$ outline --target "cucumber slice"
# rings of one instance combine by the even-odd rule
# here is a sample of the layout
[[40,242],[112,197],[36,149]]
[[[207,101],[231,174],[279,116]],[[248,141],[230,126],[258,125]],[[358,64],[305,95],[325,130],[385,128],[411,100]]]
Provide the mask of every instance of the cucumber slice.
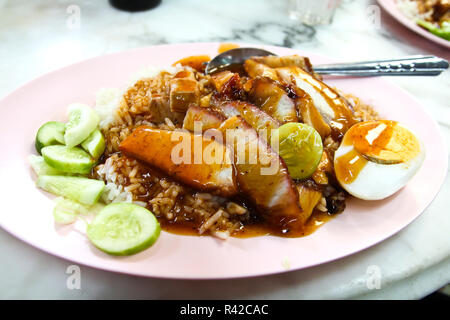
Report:
[[44,160],[52,167],[63,172],[83,174],[88,174],[95,163],[94,159],[90,155],[80,148],[76,147],[70,148],[66,146],[58,145],[51,146],[45,147],[41,150]]
[[68,107],[69,121],[65,127],[65,132],[64,137],[65,143],[68,147],[72,147],[76,146],[82,142],[96,129],[99,122],[99,117],[93,109],[86,105],[76,103],[78,104],[73,104]]
[[41,149],[46,146],[58,144],[64,144],[65,142],[64,136],[65,128],[65,124],[60,122],[50,121],[41,126],[38,131],[36,135],[35,143],[35,147],[38,153],[41,153]]
[[30,164],[33,169],[38,176],[43,175],[62,175],[65,174],[61,171],[54,168],[47,164],[42,156],[30,155],[28,158]]
[[79,215],[98,214],[104,207],[104,205],[100,203],[96,203],[93,205],[85,205],[73,200],[60,197],[54,199],[56,204],[53,213],[54,219],[56,223],[63,224],[70,224],[76,221]]
[[105,185],[103,181],[79,177],[65,176],[57,176],[43,175],[38,178],[36,185],[42,189],[53,194],[65,197],[69,199],[77,201],[84,204],[91,205],[95,204],[99,199],[103,190]]
[[77,220],[79,214],[87,214],[87,207],[73,200],[62,198],[64,197],[60,197],[55,199],[56,204],[53,213],[54,219],[56,223],[61,224],[71,224]]
[[92,205],[88,206],[88,213],[87,211],[86,215],[94,214],[92,215],[97,215],[106,205],[104,203],[98,202]]
[[153,214],[146,209],[137,205],[128,203],[113,203],[106,206],[94,219],[87,229],[87,235],[89,239],[96,247],[105,252],[114,255],[130,255],[146,249],[152,245],[157,239],[160,233],[160,227],[159,223]]
[[90,154],[94,159],[98,159],[103,153],[106,147],[105,140],[100,130],[95,130],[86,140],[82,142],[81,147],[85,150],[90,153]]

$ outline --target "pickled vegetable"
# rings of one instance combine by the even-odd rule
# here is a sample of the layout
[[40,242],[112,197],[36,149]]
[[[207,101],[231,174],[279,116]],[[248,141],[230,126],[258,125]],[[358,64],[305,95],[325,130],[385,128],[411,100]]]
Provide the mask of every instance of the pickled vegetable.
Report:
[[323,146],[321,138],[318,132],[310,126],[300,123],[287,123],[280,127],[275,134],[278,135],[279,143],[278,149],[279,154],[283,159],[288,167],[289,172],[292,178],[297,179],[304,179],[310,177],[316,169],[322,156],[323,150]]

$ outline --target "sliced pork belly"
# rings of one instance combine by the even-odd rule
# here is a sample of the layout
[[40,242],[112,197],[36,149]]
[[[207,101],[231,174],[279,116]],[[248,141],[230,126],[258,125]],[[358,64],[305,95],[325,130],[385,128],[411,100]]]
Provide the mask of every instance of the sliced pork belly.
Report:
[[195,77],[193,69],[187,67],[183,69],[174,75],[173,79],[169,80],[170,100],[170,110],[173,112],[177,112],[184,113],[188,108],[190,104],[199,104],[200,94],[199,85]]
[[184,112],[175,112],[170,110],[169,101],[166,97],[157,95],[153,95],[150,100],[148,108],[146,115],[149,121],[155,123],[155,124],[164,123],[166,118],[170,119],[173,123],[177,124],[182,122],[184,117]]
[[[148,121],[155,123],[155,124],[164,123],[166,117],[176,124],[182,123],[184,116],[184,112],[175,112],[170,109],[170,99],[168,93],[168,89],[164,84],[168,76],[168,73],[161,73],[153,78],[144,78],[138,81],[126,91],[120,102],[119,109],[120,111],[125,113],[121,116],[126,119],[129,124],[131,124],[133,116],[138,115],[143,117]],[[155,85],[155,83],[161,83],[161,85]],[[127,112],[131,117],[126,115]]]
[[185,112],[190,104],[198,104],[200,97],[199,86],[197,81],[189,78],[175,78],[170,81],[170,110],[174,112]]
[[211,76],[213,83],[217,91],[217,92],[221,92],[226,83],[235,75],[230,71],[221,71],[223,72],[219,72],[212,75]]
[[313,104],[322,117],[324,122],[328,124],[331,128],[344,133],[356,122],[351,109],[345,100],[338,93],[323,82],[313,77],[312,75],[298,67],[283,67],[276,69],[277,73],[282,80],[288,84],[292,84],[308,94],[311,99]]
[[315,106],[310,96],[305,92],[300,89],[296,91],[298,96],[295,101],[297,109],[303,122],[313,127],[320,135],[322,139],[326,139],[324,138],[331,134],[331,127],[326,123],[324,119]]
[[299,195],[299,202],[305,216],[310,217],[314,209],[322,197],[322,192],[316,189],[309,185],[308,180],[307,182],[303,182],[296,185],[297,190]]
[[311,64],[309,58],[297,55],[293,55],[289,56],[272,56],[254,57],[250,58],[256,62],[261,63],[271,68],[275,68],[295,66],[300,68],[312,74],[313,74],[313,69]]
[[249,59],[244,62],[244,68],[248,75],[252,78],[261,77],[265,77],[271,79],[275,81],[279,79],[277,72],[272,68],[262,63],[256,62],[255,60]]
[[259,210],[270,222],[280,226],[283,229],[302,225],[308,217],[299,205],[298,191],[291,178],[288,173],[288,170],[284,162],[280,157],[264,140],[259,138],[257,132],[242,118],[238,116],[227,119],[219,128],[225,138],[227,145],[233,152],[239,189],[254,203]]
[[183,123],[183,128],[188,130],[194,133],[195,127],[195,122],[199,122],[201,125],[201,130],[204,131],[213,128],[218,128],[225,119],[226,118],[219,113],[207,108],[204,108],[193,105],[191,105],[187,111]]
[[221,99],[228,100],[246,100],[247,98],[246,92],[244,89],[244,85],[246,81],[246,78],[242,78],[238,73],[227,71],[223,71],[218,73],[211,76],[212,80],[217,92],[216,95],[221,97]]
[[251,88],[249,92],[249,98],[253,103],[261,108],[265,112],[277,120],[281,123],[294,122],[298,122],[297,110],[294,102],[280,85],[270,79],[257,77],[251,81]]
[[220,113],[226,118],[230,118],[235,116],[239,116],[243,118],[251,127],[257,131],[264,140],[269,141],[271,136],[271,131],[279,127],[279,122],[263,111],[256,106],[250,103],[241,101],[225,101],[219,103],[215,102],[214,110]]
[[157,129],[147,126],[140,126],[120,144],[120,150],[126,155],[137,159],[167,174],[178,181],[194,188],[227,197],[234,196],[237,192],[237,186],[235,182],[235,177],[232,164],[231,153],[223,144],[207,138],[184,131],[172,131]]
[[238,101],[234,101],[226,104],[222,107],[225,108],[234,107],[239,113],[241,117],[257,131],[264,129],[274,129],[279,127],[279,122],[266,113],[262,111],[254,105],[250,103]]

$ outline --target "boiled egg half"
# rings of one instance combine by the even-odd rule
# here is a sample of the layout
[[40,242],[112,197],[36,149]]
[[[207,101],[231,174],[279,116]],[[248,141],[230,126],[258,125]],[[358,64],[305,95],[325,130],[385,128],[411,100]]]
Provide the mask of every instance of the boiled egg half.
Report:
[[337,180],[345,190],[355,197],[366,200],[376,200],[383,199],[393,194],[403,187],[417,172],[425,159],[425,149],[418,137],[406,127],[398,122],[387,120],[377,120],[357,123],[350,128],[346,133],[339,148],[335,151],[334,165]]

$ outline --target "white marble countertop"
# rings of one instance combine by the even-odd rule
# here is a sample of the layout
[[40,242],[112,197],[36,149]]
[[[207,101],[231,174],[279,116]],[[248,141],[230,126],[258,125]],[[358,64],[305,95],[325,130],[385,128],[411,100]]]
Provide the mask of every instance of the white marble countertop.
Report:
[[[363,60],[417,54],[433,54],[449,59],[450,52],[422,38],[400,25],[371,1],[344,1],[338,9],[332,24],[328,26],[308,27],[287,18],[286,1],[190,0],[166,0],[156,9],[140,13],[126,13],[111,8],[106,1],[69,0],[65,1],[38,1],[0,0],[0,98],[24,83],[44,73],[87,58],[131,48],[165,43],[206,41],[245,42],[287,46],[334,57],[340,60]],[[361,252],[339,260],[308,269],[260,278],[219,281],[189,281],[150,279],[111,273],[81,266],[81,288],[70,290],[66,284],[68,278],[67,269],[72,263],[43,253],[0,230],[0,298],[88,299],[109,298],[236,298],[306,299],[339,298],[390,298],[413,299],[422,297],[450,282],[450,217],[449,213],[450,177],[448,176],[438,196],[422,215],[402,231],[379,244]],[[439,123],[450,151],[450,71],[438,77],[396,78],[391,80],[411,93],[427,108]],[[79,26],[70,19],[79,8],[81,17]],[[372,282],[374,274],[381,276],[380,289]],[[381,18],[380,25],[376,23],[379,12]]]

